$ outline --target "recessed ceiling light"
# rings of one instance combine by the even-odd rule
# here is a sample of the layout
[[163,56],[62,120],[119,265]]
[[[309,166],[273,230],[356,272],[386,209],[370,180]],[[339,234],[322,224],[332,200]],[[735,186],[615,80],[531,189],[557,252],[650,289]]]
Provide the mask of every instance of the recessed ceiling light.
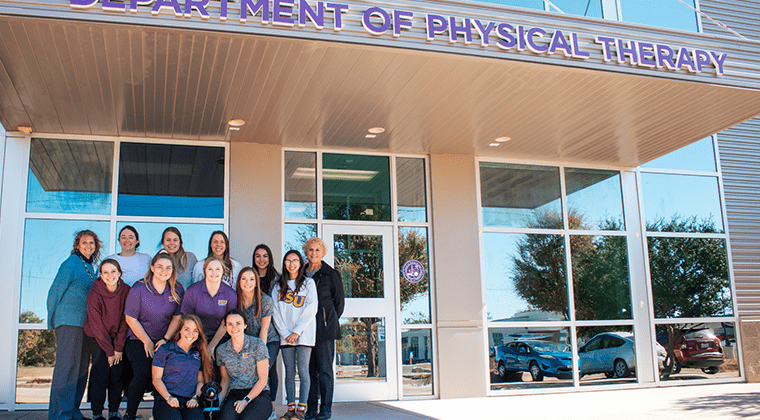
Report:
[[244,125],[245,123],[245,121],[241,119],[232,119],[227,122],[230,127],[240,127]]
[[18,131],[19,131],[26,135],[30,135],[32,131],[32,128],[29,126],[24,126],[20,125],[17,127]]
[[239,131],[241,127],[231,126],[229,128],[230,131]]
[[386,130],[382,127],[375,127],[368,129],[369,133],[375,134],[379,134],[384,132]]
[[500,143],[490,143],[489,146],[494,147],[500,146]]
[[367,134],[366,133],[365,138],[376,138],[376,134]]
[[506,142],[511,140],[511,137],[504,136],[495,139],[496,142],[501,143]]

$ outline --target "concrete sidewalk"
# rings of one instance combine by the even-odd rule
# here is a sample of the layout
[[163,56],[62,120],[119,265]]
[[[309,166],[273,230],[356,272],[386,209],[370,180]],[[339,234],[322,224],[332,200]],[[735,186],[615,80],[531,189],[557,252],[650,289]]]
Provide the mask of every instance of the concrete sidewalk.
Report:
[[[693,420],[709,418],[713,420],[734,419],[760,419],[760,384],[723,384],[719,385],[697,385],[643,389],[595,391],[567,393],[462,399],[347,403],[335,403],[333,409],[333,420],[377,419],[392,420],[433,419],[443,420],[496,419],[540,419],[585,420],[594,419],[607,420],[644,419]],[[0,412],[0,420],[20,419],[29,420],[47,420],[46,411],[17,411],[13,412]],[[144,420],[150,419],[150,410],[140,410]]]

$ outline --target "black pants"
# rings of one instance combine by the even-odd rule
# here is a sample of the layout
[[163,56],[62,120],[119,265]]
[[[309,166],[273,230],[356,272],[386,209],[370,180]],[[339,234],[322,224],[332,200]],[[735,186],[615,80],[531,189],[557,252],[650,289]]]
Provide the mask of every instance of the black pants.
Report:
[[108,393],[109,413],[118,412],[122,394],[122,383],[123,361],[110,367],[108,363],[108,357],[93,337],[85,336],[85,343],[87,347],[92,355],[92,365],[90,371],[88,393],[92,411],[94,416],[102,414],[106,397],[106,390]]
[[152,370],[152,358],[147,357],[145,351],[143,343],[140,340],[128,339],[125,345],[125,352],[131,364],[133,371],[133,378],[130,383],[127,393],[127,408],[126,413],[134,418],[145,393],[151,383],[152,378],[151,374]]
[[242,413],[238,414],[235,410],[234,403],[244,398],[250,391],[250,389],[231,389],[226,397],[221,409],[220,420],[266,420],[272,412],[272,402],[268,391],[263,391],[246,406]]
[[155,420],[205,420],[203,410],[200,405],[194,408],[188,408],[186,405],[190,398],[178,396],[171,394],[178,399],[180,407],[178,408],[171,407],[160,395],[156,395],[152,413]]
[[309,391],[307,417],[316,417],[318,413],[326,417],[330,416],[332,407],[334,386],[333,363],[335,356],[335,340],[317,340],[314,347],[312,349],[309,369],[311,382]]

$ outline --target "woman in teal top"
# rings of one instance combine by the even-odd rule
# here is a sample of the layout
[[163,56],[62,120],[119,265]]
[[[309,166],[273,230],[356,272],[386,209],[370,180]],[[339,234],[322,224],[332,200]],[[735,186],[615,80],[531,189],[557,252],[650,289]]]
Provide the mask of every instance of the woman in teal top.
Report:
[[87,307],[86,300],[91,287],[98,276],[93,266],[100,254],[101,243],[96,234],[90,230],[84,230],[77,233],[74,242],[74,246],[70,256],[62,263],[49,290],[47,299],[48,321],[48,329],[55,330],[57,343],[56,354],[56,363],[54,368],[50,395],[49,420],[79,420],[84,418],[79,408],[86,386],[89,361],[89,353],[84,348],[84,325]]

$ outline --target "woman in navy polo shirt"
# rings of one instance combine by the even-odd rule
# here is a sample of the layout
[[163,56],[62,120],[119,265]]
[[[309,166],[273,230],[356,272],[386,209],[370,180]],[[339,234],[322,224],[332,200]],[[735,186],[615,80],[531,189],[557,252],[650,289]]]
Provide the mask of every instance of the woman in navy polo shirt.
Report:
[[204,420],[203,410],[199,405],[198,397],[204,384],[212,379],[213,375],[212,361],[207,350],[206,340],[200,320],[196,315],[184,314],[181,318],[181,329],[174,336],[171,342],[161,347],[156,351],[152,368],[153,384],[158,395],[153,407],[153,418],[159,420]]
[[268,353],[264,341],[257,337],[246,334],[247,320],[244,312],[239,309],[235,309],[226,314],[224,326],[231,339],[219,345],[216,354],[216,364],[220,367],[221,377],[221,388],[220,397],[223,402],[221,410],[220,420],[266,420],[272,411],[272,407],[267,384],[268,380],[267,376],[269,368]]
[[198,316],[202,323],[206,338],[209,343],[209,352],[214,358],[214,351],[219,342],[225,336],[225,329],[221,322],[229,311],[237,307],[237,294],[233,289],[222,281],[224,270],[223,262],[219,257],[211,256],[204,261],[204,267],[205,279],[190,286],[186,292],[181,305],[181,313],[186,314],[193,314]]
[[125,352],[132,366],[134,376],[128,387],[127,396],[127,411],[122,419],[131,420],[135,418],[138,407],[151,380],[151,371],[152,359],[156,350],[169,341],[166,337],[172,337],[180,326],[180,304],[184,291],[181,285],[177,284],[173,258],[167,252],[159,252],[153,257],[149,270],[144,279],[136,283],[131,289],[126,301],[125,316],[129,329]]

